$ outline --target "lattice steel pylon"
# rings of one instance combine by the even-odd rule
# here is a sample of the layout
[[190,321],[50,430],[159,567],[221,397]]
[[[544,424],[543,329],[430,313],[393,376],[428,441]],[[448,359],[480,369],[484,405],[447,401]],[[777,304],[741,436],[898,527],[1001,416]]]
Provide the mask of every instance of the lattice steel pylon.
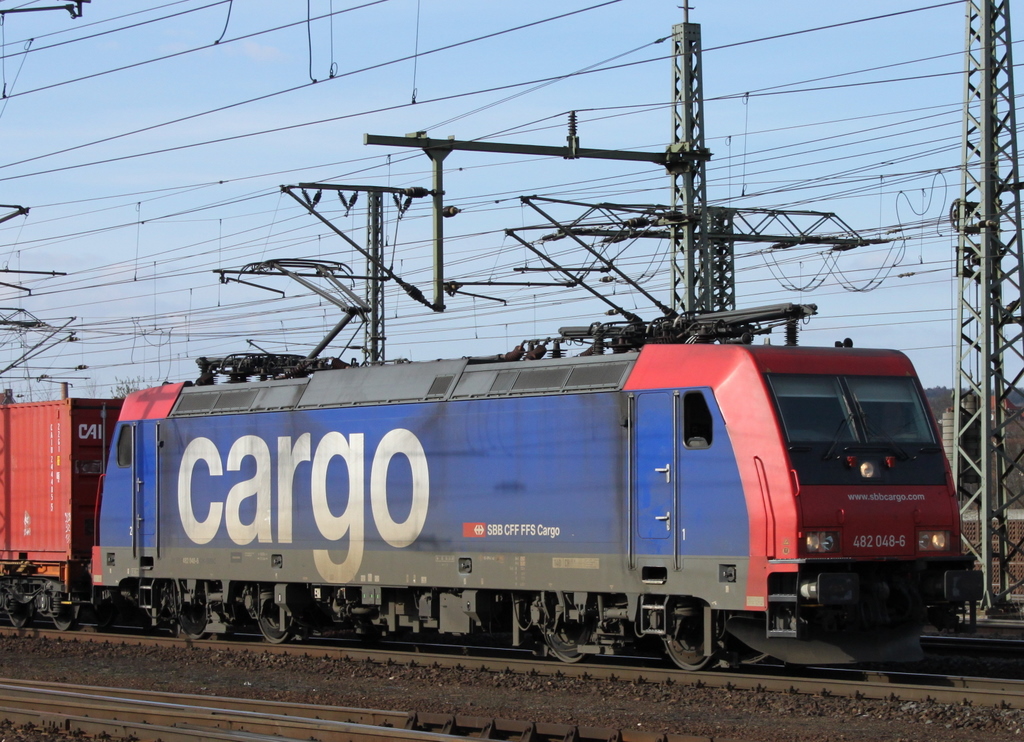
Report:
[[[710,155],[704,144],[704,132],[700,25],[687,22],[673,26],[673,81],[672,142],[668,151],[678,157],[668,168],[671,178],[671,210],[678,213],[678,221],[670,226],[670,248],[672,257],[671,306],[674,311],[705,312],[735,308],[731,242],[726,245],[727,255],[713,254],[707,242],[708,215],[706,207],[706,162]],[[714,267],[718,264],[727,266],[727,277]]]
[[385,363],[385,324],[386,320],[384,307],[385,295],[384,289],[385,277],[379,267],[385,263],[384,248],[384,209],[382,193],[378,191],[369,191],[368,196],[367,221],[367,249],[371,255],[366,260],[365,294],[369,308],[364,324],[364,353],[367,363],[375,365]]
[[1021,314],[1023,263],[1009,0],[967,0],[967,37],[961,195],[950,212],[958,232],[957,271],[959,286],[959,351],[955,369],[953,473],[958,488],[964,521],[979,520],[978,538],[965,538],[966,548],[977,557],[986,578],[985,608],[1004,603],[1024,581],[1024,575],[1010,567],[1024,550],[1024,538],[1010,532],[1011,512],[1024,507],[1024,441],[1019,394],[1024,368],[1024,337]]

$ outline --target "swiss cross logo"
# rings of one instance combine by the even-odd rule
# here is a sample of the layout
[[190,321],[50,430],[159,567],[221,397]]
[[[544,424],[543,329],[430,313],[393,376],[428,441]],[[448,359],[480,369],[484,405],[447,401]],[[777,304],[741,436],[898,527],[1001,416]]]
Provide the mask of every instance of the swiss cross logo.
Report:
[[487,533],[487,527],[485,523],[463,523],[463,537],[471,538],[474,537],[485,537]]

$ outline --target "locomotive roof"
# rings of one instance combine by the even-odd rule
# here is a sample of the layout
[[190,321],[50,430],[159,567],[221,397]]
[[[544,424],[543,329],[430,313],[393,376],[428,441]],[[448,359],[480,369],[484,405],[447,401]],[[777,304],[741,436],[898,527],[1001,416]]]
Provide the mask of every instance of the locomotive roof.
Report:
[[198,386],[175,384],[137,392],[126,399],[121,420],[187,417],[405,403],[551,395],[692,386],[712,386],[744,367],[755,373],[840,373],[893,375],[914,375],[908,358],[895,350],[702,344],[690,345],[666,345],[650,344],[637,353],[477,364],[470,359],[445,360],[317,371],[307,378]]
[[168,416],[175,417],[388,404],[620,390],[636,359],[636,354],[493,363],[477,365],[465,359],[410,363],[317,371],[308,378],[184,388]]
[[648,345],[641,353],[635,368],[624,388],[630,390],[668,388],[682,386],[709,386],[715,388],[727,383],[743,381],[747,385],[761,383],[766,373],[916,376],[912,364],[904,354],[896,350],[812,347],[726,345]]

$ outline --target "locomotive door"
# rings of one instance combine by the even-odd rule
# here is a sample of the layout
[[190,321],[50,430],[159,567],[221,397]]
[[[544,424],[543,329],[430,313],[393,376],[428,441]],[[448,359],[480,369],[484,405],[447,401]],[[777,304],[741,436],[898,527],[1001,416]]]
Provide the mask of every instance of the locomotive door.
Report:
[[644,392],[635,395],[632,427],[631,453],[633,463],[631,474],[634,511],[633,527],[636,535],[636,554],[672,556],[676,549],[674,533],[676,517],[676,491],[678,475],[677,438],[677,416],[678,394],[670,392]]
[[133,551],[138,552],[155,546],[157,519],[156,489],[158,477],[156,464],[157,446],[157,426],[143,423],[133,423],[133,440],[134,444],[133,467],[134,496],[133,501]]

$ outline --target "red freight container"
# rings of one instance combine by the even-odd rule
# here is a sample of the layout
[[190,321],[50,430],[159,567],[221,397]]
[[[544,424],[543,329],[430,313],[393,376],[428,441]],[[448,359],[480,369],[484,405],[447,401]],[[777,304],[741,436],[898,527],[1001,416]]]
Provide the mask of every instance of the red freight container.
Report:
[[[0,572],[56,576],[67,584],[90,555],[95,536],[95,515],[98,486],[106,461],[106,451],[119,415],[122,400],[69,399],[49,402],[0,405],[0,568]],[[78,563],[68,571],[68,563]]]

